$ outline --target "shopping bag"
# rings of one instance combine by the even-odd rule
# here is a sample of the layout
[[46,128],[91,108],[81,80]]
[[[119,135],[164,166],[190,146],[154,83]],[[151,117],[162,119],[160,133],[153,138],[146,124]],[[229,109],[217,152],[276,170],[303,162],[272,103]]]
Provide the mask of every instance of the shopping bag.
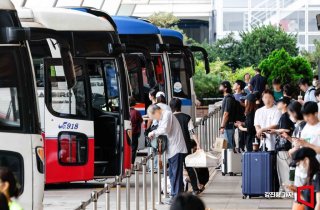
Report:
[[227,149],[227,140],[223,139],[225,138],[218,137],[218,139],[217,137],[214,145],[214,149],[212,149],[216,152],[222,152],[222,149]]
[[196,152],[185,157],[185,163],[187,167],[204,168],[211,167],[216,167],[219,163],[219,158],[216,157],[209,153],[207,153],[202,150],[197,150]]

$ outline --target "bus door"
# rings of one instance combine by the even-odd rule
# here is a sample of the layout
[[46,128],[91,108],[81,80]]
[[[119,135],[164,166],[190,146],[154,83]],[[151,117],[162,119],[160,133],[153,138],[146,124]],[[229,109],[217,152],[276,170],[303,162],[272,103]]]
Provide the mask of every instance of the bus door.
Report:
[[194,114],[192,107],[194,103],[193,99],[191,95],[191,82],[190,78],[192,77],[188,68],[190,68],[190,65],[187,65],[186,60],[187,58],[181,53],[169,53],[169,58],[171,73],[171,81],[173,85],[173,97],[180,98],[182,102],[182,112],[189,114],[191,116],[195,115]]
[[123,160],[122,155],[122,142],[124,142],[120,133],[123,132],[123,128],[121,114],[121,100],[122,100],[120,92],[120,79],[116,60],[108,58],[87,58],[87,66],[90,77],[94,123],[95,145],[94,149],[95,153],[95,161],[94,178],[103,178],[111,176],[120,175],[122,171]]
[[89,79],[86,73],[86,65],[84,59],[75,59],[74,64],[76,81],[74,86],[69,89],[63,69],[61,59],[55,58],[44,59],[44,80],[45,100],[44,115],[45,158],[46,184],[54,183],[92,180],[94,172],[94,136],[93,123],[91,113],[91,99],[89,83]]

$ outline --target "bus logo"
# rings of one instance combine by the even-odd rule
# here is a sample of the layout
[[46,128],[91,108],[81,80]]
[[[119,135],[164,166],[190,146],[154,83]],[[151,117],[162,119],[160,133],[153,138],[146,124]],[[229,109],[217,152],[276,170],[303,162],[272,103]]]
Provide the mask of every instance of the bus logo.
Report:
[[[311,208],[314,208],[315,199],[314,198],[314,186],[312,185],[310,186],[302,186],[297,188],[297,201],[302,204]],[[306,202],[308,201],[302,199],[303,195],[302,197],[301,192],[303,191],[306,190],[308,190],[310,195],[310,202]]]
[[58,125],[58,128],[61,129],[68,129],[75,130],[79,128],[79,124],[78,123],[74,123],[64,122],[62,124]]

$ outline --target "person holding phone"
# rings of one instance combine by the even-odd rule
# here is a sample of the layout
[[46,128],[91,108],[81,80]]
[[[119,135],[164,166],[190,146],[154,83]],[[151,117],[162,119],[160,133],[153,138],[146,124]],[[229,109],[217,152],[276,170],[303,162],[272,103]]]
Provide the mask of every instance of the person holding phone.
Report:
[[293,142],[294,148],[289,151],[292,154],[297,150],[302,147],[307,147],[311,148],[316,151],[317,155],[316,157],[320,163],[320,123],[318,117],[318,107],[317,103],[312,101],[307,101],[303,106],[301,111],[303,115],[303,117],[306,122],[306,124],[301,132],[301,137],[293,140]]

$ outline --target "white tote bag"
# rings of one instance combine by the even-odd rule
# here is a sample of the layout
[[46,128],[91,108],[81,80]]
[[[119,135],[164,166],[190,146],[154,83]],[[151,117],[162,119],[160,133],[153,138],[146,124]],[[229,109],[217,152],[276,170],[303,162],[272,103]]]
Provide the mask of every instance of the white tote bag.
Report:
[[216,167],[219,163],[219,159],[211,154],[209,153],[207,153],[202,150],[197,150],[196,152],[187,156],[186,155],[185,162],[186,166],[189,167],[199,168]]

